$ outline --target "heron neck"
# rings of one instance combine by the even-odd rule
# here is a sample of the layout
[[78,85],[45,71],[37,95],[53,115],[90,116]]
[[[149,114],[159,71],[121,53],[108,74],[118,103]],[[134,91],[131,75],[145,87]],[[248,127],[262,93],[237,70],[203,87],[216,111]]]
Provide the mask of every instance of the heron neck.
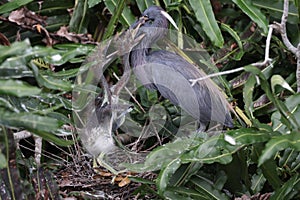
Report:
[[150,48],[140,48],[138,45],[137,48],[134,49],[131,53],[131,64],[133,68],[138,67],[136,66],[142,65],[146,63],[146,57],[149,52]]

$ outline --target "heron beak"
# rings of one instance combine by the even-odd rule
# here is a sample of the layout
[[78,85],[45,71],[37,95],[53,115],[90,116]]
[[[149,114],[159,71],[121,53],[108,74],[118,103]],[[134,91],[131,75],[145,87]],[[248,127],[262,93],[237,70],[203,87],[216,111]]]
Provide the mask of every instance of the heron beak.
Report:
[[161,14],[168,19],[168,21],[177,29],[175,30],[179,30],[174,20],[167,12],[163,11],[161,11]]
[[139,29],[139,27],[145,23],[148,19],[146,16],[143,16],[141,17],[134,23],[130,26],[130,29]]

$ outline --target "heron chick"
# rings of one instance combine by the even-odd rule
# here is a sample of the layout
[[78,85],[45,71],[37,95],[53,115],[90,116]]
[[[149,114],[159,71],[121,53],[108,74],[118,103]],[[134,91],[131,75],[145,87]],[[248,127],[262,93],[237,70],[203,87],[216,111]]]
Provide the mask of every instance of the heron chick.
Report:
[[[80,136],[82,143],[88,152],[96,158],[101,153],[108,153],[118,149],[113,138],[113,133],[123,124],[125,115],[133,109],[128,105],[119,105],[119,96],[120,92],[126,85],[130,77],[129,55],[128,53],[139,41],[142,37],[135,37],[137,32],[138,26],[137,29],[131,29],[120,35],[114,37],[112,41],[117,51],[107,56],[103,56],[102,54],[106,55],[108,47],[112,42],[104,43],[108,46],[104,48],[101,46],[98,48],[100,52],[96,52],[97,54],[101,54],[101,58],[107,60],[98,62],[92,69],[94,73],[99,74],[100,78],[100,82],[102,90],[100,94],[96,97],[95,102],[87,112],[87,121],[85,127],[80,130]],[[113,86],[109,86],[103,74],[105,67],[105,63],[109,63],[112,59],[111,55],[122,57],[124,68],[122,77]],[[98,57],[95,56],[88,61],[91,62]]]

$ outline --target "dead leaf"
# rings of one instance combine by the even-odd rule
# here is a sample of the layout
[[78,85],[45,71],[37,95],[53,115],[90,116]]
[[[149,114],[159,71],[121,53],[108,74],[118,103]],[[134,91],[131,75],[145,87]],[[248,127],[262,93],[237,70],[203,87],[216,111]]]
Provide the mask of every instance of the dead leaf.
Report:
[[127,175],[126,177],[122,179],[122,180],[118,185],[119,187],[123,187],[127,185],[131,182],[129,178],[128,177]]
[[6,36],[4,34],[0,33],[0,45],[9,46],[10,46],[10,43]]
[[33,25],[42,24],[40,25],[45,26],[47,25],[45,20],[46,20],[47,17],[38,15],[34,12],[29,10],[25,7],[22,8],[17,10],[16,10],[10,13],[8,20],[15,23],[19,25],[24,25],[32,27]]
[[73,33],[69,32],[68,27],[64,26],[62,26],[56,33],[56,35],[64,38],[68,40],[69,41],[71,41],[77,43],[88,43],[92,41],[93,41],[91,34],[81,34]]

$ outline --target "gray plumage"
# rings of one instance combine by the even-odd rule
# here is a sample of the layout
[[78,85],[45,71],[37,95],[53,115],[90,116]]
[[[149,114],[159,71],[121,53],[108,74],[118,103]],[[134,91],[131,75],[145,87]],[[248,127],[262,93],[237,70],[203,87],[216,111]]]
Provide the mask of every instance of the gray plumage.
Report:
[[151,50],[152,45],[158,40],[162,38],[166,35],[168,26],[168,20],[166,17],[166,12],[161,8],[157,6],[150,6],[142,15],[130,28],[134,28],[140,25],[138,36],[144,34],[144,37],[131,53],[130,59],[135,74],[142,84],[148,88],[158,90],[162,96],[168,99],[174,104],[179,106],[202,124],[207,125],[210,121],[214,121],[223,124],[228,127],[233,127],[233,123],[230,114],[227,101],[225,97],[211,80],[207,79],[200,81],[192,87],[189,80],[205,76],[205,73],[201,71],[195,66],[190,63],[180,56],[172,52],[161,50]]

